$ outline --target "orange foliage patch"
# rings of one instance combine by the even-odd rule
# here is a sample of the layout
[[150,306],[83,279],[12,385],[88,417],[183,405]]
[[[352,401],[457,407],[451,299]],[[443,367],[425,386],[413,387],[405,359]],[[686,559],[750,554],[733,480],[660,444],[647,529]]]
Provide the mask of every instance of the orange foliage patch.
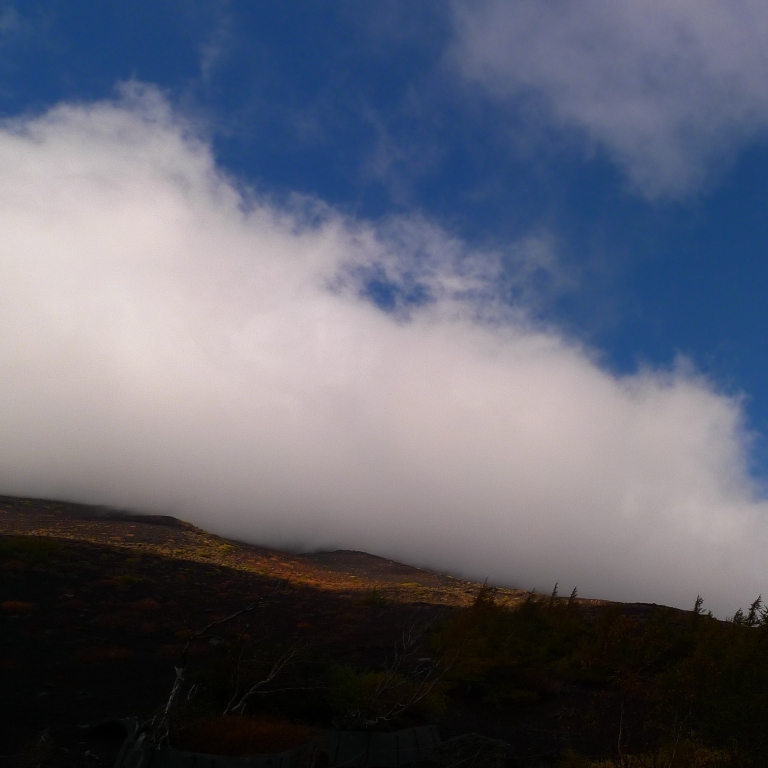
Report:
[[0,603],[0,607],[4,611],[10,613],[15,613],[15,614],[27,612],[31,610],[34,604],[26,602],[12,600],[8,600]]
[[234,756],[254,754],[270,754],[282,752],[308,742],[316,735],[316,731],[305,726],[268,716],[249,717],[243,716],[221,716],[198,721],[176,733],[172,745],[183,750]]

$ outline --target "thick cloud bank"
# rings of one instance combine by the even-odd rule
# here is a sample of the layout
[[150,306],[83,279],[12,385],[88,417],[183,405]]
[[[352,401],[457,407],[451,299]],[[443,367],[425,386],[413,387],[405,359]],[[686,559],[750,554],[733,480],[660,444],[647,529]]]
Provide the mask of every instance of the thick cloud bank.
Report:
[[634,183],[649,196],[686,194],[703,181],[713,166],[728,160],[739,144],[768,128],[768,5],[760,0],[715,0],[703,4],[694,0],[594,0],[541,2],[537,0],[457,0],[454,4],[456,35],[455,57],[464,75],[501,99],[525,97],[542,107],[560,125],[575,126],[604,147],[626,169]]
[[[746,473],[740,406],[684,370],[617,378],[602,370],[589,353],[551,331],[537,330],[518,315],[494,310],[481,273],[459,244],[421,222],[402,223],[384,234],[315,205],[279,207],[236,189],[217,169],[206,145],[195,138],[150,91],[127,103],[58,108],[41,117],[6,125],[0,132],[0,390],[0,492],[75,499],[176,513],[223,534],[276,545],[352,547],[525,588],[579,587],[581,594],[691,605],[700,591],[714,610],[731,611],[767,589],[765,502],[757,501]],[[422,299],[384,313],[361,290],[369,274],[388,275],[386,285],[413,282]]]

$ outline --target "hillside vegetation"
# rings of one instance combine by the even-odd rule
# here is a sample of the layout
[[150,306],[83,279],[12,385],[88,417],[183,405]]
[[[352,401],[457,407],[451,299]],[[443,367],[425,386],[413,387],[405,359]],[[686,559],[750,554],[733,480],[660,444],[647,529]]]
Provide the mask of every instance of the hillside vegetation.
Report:
[[768,763],[768,615],[758,598],[726,623],[704,612],[698,599],[690,611],[600,601],[489,588],[361,553],[344,552],[297,555],[226,541],[173,518],[150,518],[60,503],[0,498],[0,687],[1,755],[29,766],[111,765],[118,745],[104,729],[78,730],[78,726],[129,716],[141,717],[153,738],[191,749],[231,754],[278,751],[324,728],[388,730],[436,722],[444,739],[470,731],[507,742],[508,765],[615,766],[759,766]]

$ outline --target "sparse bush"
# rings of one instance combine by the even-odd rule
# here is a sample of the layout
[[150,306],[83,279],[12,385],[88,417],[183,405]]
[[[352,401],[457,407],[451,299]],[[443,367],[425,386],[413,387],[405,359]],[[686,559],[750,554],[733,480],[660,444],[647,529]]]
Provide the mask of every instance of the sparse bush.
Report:
[[357,604],[367,606],[373,608],[381,608],[387,603],[386,599],[377,587],[374,587],[356,602]]
[[121,574],[114,576],[111,580],[116,585],[124,588],[137,585],[142,583],[146,580],[142,577],[134,574],[125,573],[127,574]]
[[60,542],[49,538],[39,537],[19,537],[0,538],[0,559],[19,560],[28,564],[44,564],[55,558],[65,554],[64,548]]
[[677,768],[724,768],[735,764],[735,757],[725,750],[708,747],[692,739],[686,739],[680,742],[665,744],[658,750],[644,753],[628,754],[616,758],[596,761],[586,761],[580,764],[585,768],[658,768],[662,767]]
[[352,728],[392,727],[405,724],[405,719],[422,716],[428,713],[434,715],[443,708],[443,701],[439,685],[443,676],[455,660],[441,656],[436,660],[423,655],[427,626],[410,625],[403,631],[401,639],[385,662],[381,669],[361,670],[346,666],[335,668],[332,673],[332,704],[338,713],[337,724]]
[[352,729],[381,727],[390,728],[402,727],[434,717],[444,710],[444,699],[436,686],[424,686],[422,680],[409,674],[394,674],[388,670],[371,671],[359,670],[349,666],[333,667],[330,677],[330,704],[336,715],[334,724],[339,727]]

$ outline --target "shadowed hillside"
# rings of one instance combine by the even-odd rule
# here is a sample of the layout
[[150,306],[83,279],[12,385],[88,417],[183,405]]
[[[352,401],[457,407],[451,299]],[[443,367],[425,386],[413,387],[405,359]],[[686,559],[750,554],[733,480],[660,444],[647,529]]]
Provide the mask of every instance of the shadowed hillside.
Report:
[[[0,655],[2,681],[0,755],[26,766],[111,765],[121,740],[114,727],[80,728],[134,715],[150,725],[150,733],[181,746],[213,752],[236,748],[258,752],[319,728],[385,730],[436,723],[444,739],[471,731],[508,742],[508,765],[756,765],[768,745],[760,723],[768,713],[768,627],[759,601],[726,624],[704,614],[647,605],[627,605],[490,588],[359,552],[343,551],[296,555],[222,539],[172,517],[139,515],[85,505],[0,497],[0,552],[2,645]],[[175,667],[185,672],[173,696]]]

